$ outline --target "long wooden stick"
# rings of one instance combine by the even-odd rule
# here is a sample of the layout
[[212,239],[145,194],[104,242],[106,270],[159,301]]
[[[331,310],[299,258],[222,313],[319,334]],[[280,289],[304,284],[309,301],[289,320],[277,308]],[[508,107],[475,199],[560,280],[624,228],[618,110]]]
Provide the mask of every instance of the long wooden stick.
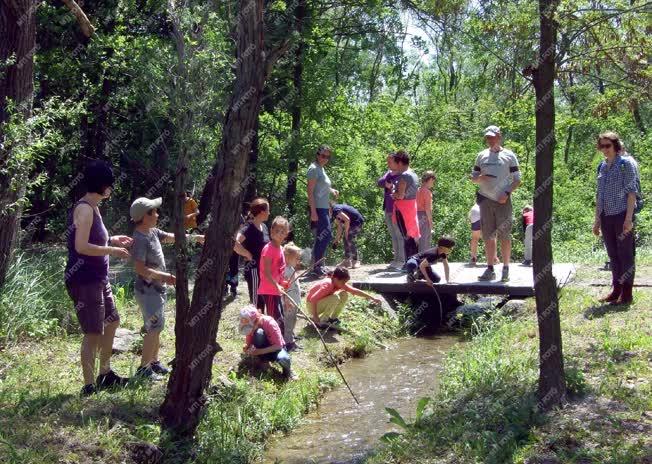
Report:
[[282,291],[283,295],[287,297],[289,301],[293,304],[299,313],[303,316],[311,323],[318,335],[324,347],[334,366],[341,377],[344,383],[358,406],[360,404],[349,384],[345,378],[332,354],[329,349],[320,331],[317,326],[311,318],[307,316],[297,303],[289,296],[286,292]]

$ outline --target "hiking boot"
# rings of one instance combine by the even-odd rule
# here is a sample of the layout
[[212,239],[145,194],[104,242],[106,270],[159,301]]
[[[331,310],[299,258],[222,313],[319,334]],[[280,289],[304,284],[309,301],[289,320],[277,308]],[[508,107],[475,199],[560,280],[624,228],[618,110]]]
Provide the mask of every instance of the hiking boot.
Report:
[[623,287],[619,284],[615,284],[610,294],[600,298],[599,299],[598,301],[603,302],[610,302],[608,303],[615,301],[619,299],[623,290]]
[[83,386],[80,392],[80,396],[83,397],[87,397],[97,393],[97,390],[94,384],[88,384]]
[[118,376],[113,370],[109,370],[106,374],[100,374],[96,379],[96,387],[98,390],[108,388],[115,387],[113,386],[123,387],[128,384],[129,379],[124,377]]
[[489,268],[486,268],[482,275],[481,274],[478,278],[479,281],[491,281],[496,279],[496,275],[494,270]]
[[624,284],[622,287],[622,291],[619,298],[615,301],[611,301],[610,305],[628,305],[633,303],[633,284]]
[[150,366],[152,369],[154,373],[161,375],[166,375],[170,373],[170,369],[169,369],[164,366],[163,366],[161,362],[157,360],[151,363]]
[[157,374],[150,365],[142,366],[138,368],[136,372],[135,377],[154,381],[159,381],[163,379],[163,377]]
[[503,267],[502,269],[501,278],[501,282],[507,282],[510,280],[509,275],[509,267]]

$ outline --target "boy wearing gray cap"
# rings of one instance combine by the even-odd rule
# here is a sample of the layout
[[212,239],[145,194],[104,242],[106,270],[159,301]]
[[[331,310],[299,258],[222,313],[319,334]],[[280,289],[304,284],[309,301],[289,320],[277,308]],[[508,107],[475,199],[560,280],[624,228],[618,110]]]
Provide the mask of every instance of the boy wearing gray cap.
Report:
[[[162,203],[162,198],[150,199],[142,197],[134,201],[130,209],[130,215],[136,226],[133,237],[132,255],[137,275],[135,283],[135,298],[143,314],[145,335],[143,342],[141,364],[135,375],[159,381],[161,375],[169,373],[168,369],[162,365],[159,359],[160,333],[164,326],[164,310],[166,299],[166,285],[175,285],[176,280],[175,276],[167,272],[161,243],[174,243],[175,239],[174,234],[156,228],[159,215],[158,210]],[[200,243],[204,242],[204,235],[186,235]]]

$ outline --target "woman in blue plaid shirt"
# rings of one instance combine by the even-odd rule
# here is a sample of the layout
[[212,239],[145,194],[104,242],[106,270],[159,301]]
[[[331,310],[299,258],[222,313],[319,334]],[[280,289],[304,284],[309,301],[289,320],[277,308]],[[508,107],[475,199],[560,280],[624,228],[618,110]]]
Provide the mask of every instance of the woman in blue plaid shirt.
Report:
[[599,135],[598,140],[598,148],[603,154],[605,158],[598,168],[595,219],[593,229],[595,235],[602,233],[609,258],[611,262],[612,280],[613,289],[610,294],[599,300],[614,305],[628,304],[632,303],[632,290],[635,272],[633,218],[638,193],[637,174],[636,167],[629,157],[622,157],[622,144],[617,133],[612,132],[606,132]]

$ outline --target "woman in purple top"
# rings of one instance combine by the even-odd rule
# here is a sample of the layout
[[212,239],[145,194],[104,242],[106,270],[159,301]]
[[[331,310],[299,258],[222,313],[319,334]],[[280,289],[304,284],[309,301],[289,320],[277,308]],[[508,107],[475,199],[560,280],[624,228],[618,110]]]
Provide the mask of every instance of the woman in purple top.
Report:
[[397,164],[391,154],[388,154],[387,159],[388,170],[383,176],[378,179],[377,186],[384,189],[384,195],[383,206],[385,213],[385,221],[392,240],[393,259],[389,266],[392,269],[398,270],[402,269],[406,259],[403,244],[403,238],[397,224],[393,223],[392,217],[394,201],[392,195],[395,191],[398,180],[400,175]]
[[[126,384],[127,379],[119,376],[111,370],[110,361],[114,336],[120,319],[115,306],[108,277],[109,265],[109,256],[127,259],[130,255],[126,248],[132,244],[132,238],[122,235],[109,237],[98,207],[99,202],[110,196],[114,179],[110,166],[102,161],[93,161],[86,168],[84,174],[87,192],[73,207],[68,218],[67,240],[68,258],[64,277],[67,290],[74,303],[81,330],[84,334],[81,347],[81,363],[84,379],[84,386],[81,391],[82,397],[95,393],[97,389]],[[98,353],[100,361],[98,378],[94,379],[95,364]]]

